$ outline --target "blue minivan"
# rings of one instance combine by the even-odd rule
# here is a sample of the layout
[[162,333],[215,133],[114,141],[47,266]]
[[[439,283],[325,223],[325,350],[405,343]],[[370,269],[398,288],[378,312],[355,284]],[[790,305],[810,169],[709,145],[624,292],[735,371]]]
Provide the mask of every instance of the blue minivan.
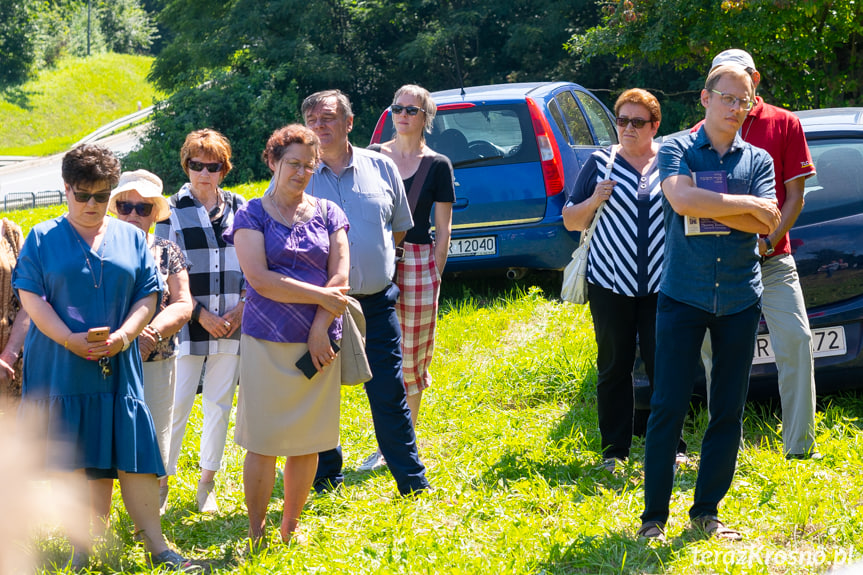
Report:
[[[449,157],[454,167],[456,200],[453,213],[453,227],[446,272],[499,271],[514,279],[533,269],[559,270],[565,267],[578,243],[579,233],[566,231],[562,223],[561,209],[583,163],[594,150],[617,142],[612,113],[594,96],[580,85],[564,82],[544,82],[479,86],[431,93],[438,109],[431,134],[426,135],[427,143],[432,149]],[[380,117],[370,142],[377,143],[391,139],[394,134],[391,114],[388,108]]]

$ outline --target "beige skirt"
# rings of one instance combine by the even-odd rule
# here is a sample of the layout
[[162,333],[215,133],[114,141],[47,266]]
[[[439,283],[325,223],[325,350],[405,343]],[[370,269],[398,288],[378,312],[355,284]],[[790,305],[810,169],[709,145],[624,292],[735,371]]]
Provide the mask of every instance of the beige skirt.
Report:
[[276,343],[254,338],[243,333],[241,340],[239,387],[236,418],[235,439],[237,444],[254,453],[272,456],[289,456],[310,454],[335,448],[339,443],[340,392],[340,355],[325,369],[309,380],[294,364],[309,349],[305,343]]

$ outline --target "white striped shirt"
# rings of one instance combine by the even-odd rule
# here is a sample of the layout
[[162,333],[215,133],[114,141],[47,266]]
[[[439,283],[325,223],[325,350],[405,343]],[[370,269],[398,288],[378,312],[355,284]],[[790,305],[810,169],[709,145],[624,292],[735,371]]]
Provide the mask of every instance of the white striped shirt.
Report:
[[[658,291],[662,267],[664,240],[662,197],[658,167],[655,160],[644,177],[618,154],[615,158],[610,177],[617,183],[607,202],[593,235],[588,259],[587,278],[589,282],[622,295],[633,297],[650,295]],[[606,166],[609,159],[610,149],[595,151],[582,168],[569,199],[574,204],[580,203],[591,196],[597,183],[608,178]]]

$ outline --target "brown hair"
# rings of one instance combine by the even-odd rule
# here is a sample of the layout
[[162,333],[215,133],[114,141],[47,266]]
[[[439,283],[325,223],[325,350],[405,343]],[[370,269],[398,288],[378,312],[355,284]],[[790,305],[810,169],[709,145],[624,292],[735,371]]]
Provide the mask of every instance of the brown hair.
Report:
[[710,91],[714,89],[716,85],[722,77],[728,75],[740,79],[744,79],[747,87],[747,95],[751,100],[755,101],[755,87],[754,82],[750,74],[742,67],[735,65],[720,65],[711,70],[705,82],[705,90]]
[[224,178],[232,168],[230,160],[232,153],[231,147],[228,139],[218,131],[210,129],[200,129],[188,134],[180,151],[181,164],[185,173],[189,175],[188,162],[192,157],[200,154],[216,158],[216,161],[223,163],[220,177]]
[[320,142],[318,136],[310,129],[300,124],[290,124],[275,131],[269,138],[262,156],[264,163],[268,165],[270,161],[277,162],[283,157],[286,150],[291,144],[302,144],[312,147],[314,151],[316,164],[320,159]]
[[119,180],[121,171],[120,162],[114,153],[106,147],[94,144],[83,144],[66,153],[63,158],[61,171],[64,182],[72,186],[85,183],[107,182],[111,188],[116,187]]
[[428,90],[418,85],[410,84],[401,86],[395,93],[392,102],[394,105],[403,93],[416,98],[420,101],[420,107],[424,110],[425,116],[425,120],[424,127],[425,131],[431,133],[434,119],[436,114],[436,104],[432,99]]
[[660,105],[656,97],[646,90],[638,88],[634,88],[625,91],[620,95],[615,103],[614,108],[615,117],[617,116],[620,108],[626,104],[634,104],[644,106],[648,111],[650,115],[650,120],[653,124],[661,121],[661,110]]
[[308,111],[315,108],[324,101],[334,97],[337,108],[345,119],[353,117],[352,107],[348,96],[338,89],[332,89],[317,92],[306,97],[301,106],[301,113],[304,118]]

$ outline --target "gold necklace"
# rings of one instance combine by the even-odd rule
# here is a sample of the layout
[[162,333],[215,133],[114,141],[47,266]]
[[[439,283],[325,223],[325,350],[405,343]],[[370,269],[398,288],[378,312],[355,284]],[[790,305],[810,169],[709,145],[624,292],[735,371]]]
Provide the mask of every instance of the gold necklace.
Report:
[[87,251],[82,243],[80,238],[76,235],[76,239],[84,255],[86,264],[91,274],[94,285],[94,289],[98,289],[102,284],[104,269],[104,262],[103,257],[105,246],[107,243],[107,228],[98,254],[100,265],[100,274],[98,284],[96,281],[94,271],[88,256]]

